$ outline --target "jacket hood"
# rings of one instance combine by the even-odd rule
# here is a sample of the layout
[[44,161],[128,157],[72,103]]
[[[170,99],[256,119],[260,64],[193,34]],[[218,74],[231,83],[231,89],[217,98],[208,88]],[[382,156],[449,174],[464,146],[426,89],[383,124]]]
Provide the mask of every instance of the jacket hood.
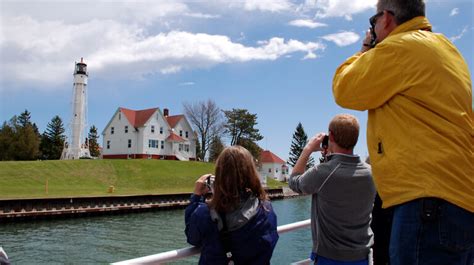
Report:
[[[238,208],[232,212],[226,214],[225,217],[227,225],[229,231],[234,231],[242,227],[246,224],[257,214],[258,210],[259,203],[259,199],[254,196],[255,195],[250,195],[246,200],[241,202]],[[214,209],[210,209],[211,219],[218,224],[218,229],[220,232],[223,228],[223,223],[220,215]]]

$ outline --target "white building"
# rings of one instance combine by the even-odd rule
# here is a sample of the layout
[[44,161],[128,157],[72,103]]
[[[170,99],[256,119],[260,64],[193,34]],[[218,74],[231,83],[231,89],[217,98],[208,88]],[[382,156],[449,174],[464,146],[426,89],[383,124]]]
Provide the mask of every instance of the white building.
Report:
[[87,66],[84,62],[82,57],[80,62],[75,64],[73,89],[72,108],[72,112],[71,121],[69,125],[70,132],[65,143],[62,153],[61,159],[69,159],[90,158],[90,152],[88,148],[88,143],[85,142],[86,133],[85,130],[87,122],[87,87],[88,77]]
[[191,126],[184,115],[169,116],[169,110],[165,108],[162,113],[159,108],[155,108],[136,111],[120,107],[114,114],[102,133],[103,137],[103,144],[102,155],[104,159],[144,158],[153,159],[186,160],[195,160],[196,156],[196,136]]
[[286,181],[288,177],[288,167],[286,164],[286,162],[270,151],[266,150],[261,152],[260,157],[260,165],[259,172],[262,179],[262,183],[266,183],[266,179],[269,177],[281,181]]

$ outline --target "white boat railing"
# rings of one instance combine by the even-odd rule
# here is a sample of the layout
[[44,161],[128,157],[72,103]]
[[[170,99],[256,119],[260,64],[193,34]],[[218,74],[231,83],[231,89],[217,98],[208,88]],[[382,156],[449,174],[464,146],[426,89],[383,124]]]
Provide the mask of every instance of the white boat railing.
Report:
[[[196,247],[188,247],[186,248],[178,249],[147,256],[137,258],[118,262],[111,264],[114,265],[123,265],[138,264],[142,265],[149,264],[160,264],[172,261],[183,259],[200,253],[200,248]],[[277,230],[279,234],[290,232],[295,230],[305,228],[310,226],[310,219],[305,220],[297,222],[284,225],[278,226]],[[294,264],[310,264],[308,263],[304,263],[308,260],[297,262]]]

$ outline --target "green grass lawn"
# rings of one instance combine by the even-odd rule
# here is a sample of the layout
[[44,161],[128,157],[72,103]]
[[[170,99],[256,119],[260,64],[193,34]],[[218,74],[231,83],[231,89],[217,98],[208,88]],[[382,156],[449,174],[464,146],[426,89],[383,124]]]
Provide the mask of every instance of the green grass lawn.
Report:
[[[159,194],[192,192],[195,180],[202,174],[213,173],[215,164],[199,162],[188,162],[160,160],[55,160],[53,161],[28,161],[0,162],[0,199],[81,196],[133,195],[140,194]],[[268,180],[268,186],[272,188],[282,186],[280,182],[273,180]],[[108,193],[109,186],[114,186],[114,193]]]

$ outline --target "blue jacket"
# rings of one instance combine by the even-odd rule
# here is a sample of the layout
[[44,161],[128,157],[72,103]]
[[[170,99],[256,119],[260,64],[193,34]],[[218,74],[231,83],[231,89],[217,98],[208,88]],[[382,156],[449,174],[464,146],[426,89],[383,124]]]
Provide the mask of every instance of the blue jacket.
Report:
[[[277,233],[277,219],[270,202],[266,201],[263,202],[256,200],[255,206],[253,210],[253,216],[243,226],[239,227],[229,223],[229,217],[232,213],[227,215],[228,225],[230,232],[231,249],[233,260],[236,265],[243,264],[250,264],[260,265],[269,264],[274,249],[279,237]],[[222,227],[221,220],[216,219],[215,212],[210,210],[208,206],[204,201],[204,197],[192,195],[190,204],[185,211],[185,222],[186,226],[185,231],[188,243],[195,246],[201,247],[201,253],[199,264],[227,264],[225,253],[219,234],[218,227]],[[240,217],[248,216],[252,209],[246,209],[248,211],[240,213]],[[233,231],[232,227],[237,228]],[[253,206],[249,204],[250,208]]]

